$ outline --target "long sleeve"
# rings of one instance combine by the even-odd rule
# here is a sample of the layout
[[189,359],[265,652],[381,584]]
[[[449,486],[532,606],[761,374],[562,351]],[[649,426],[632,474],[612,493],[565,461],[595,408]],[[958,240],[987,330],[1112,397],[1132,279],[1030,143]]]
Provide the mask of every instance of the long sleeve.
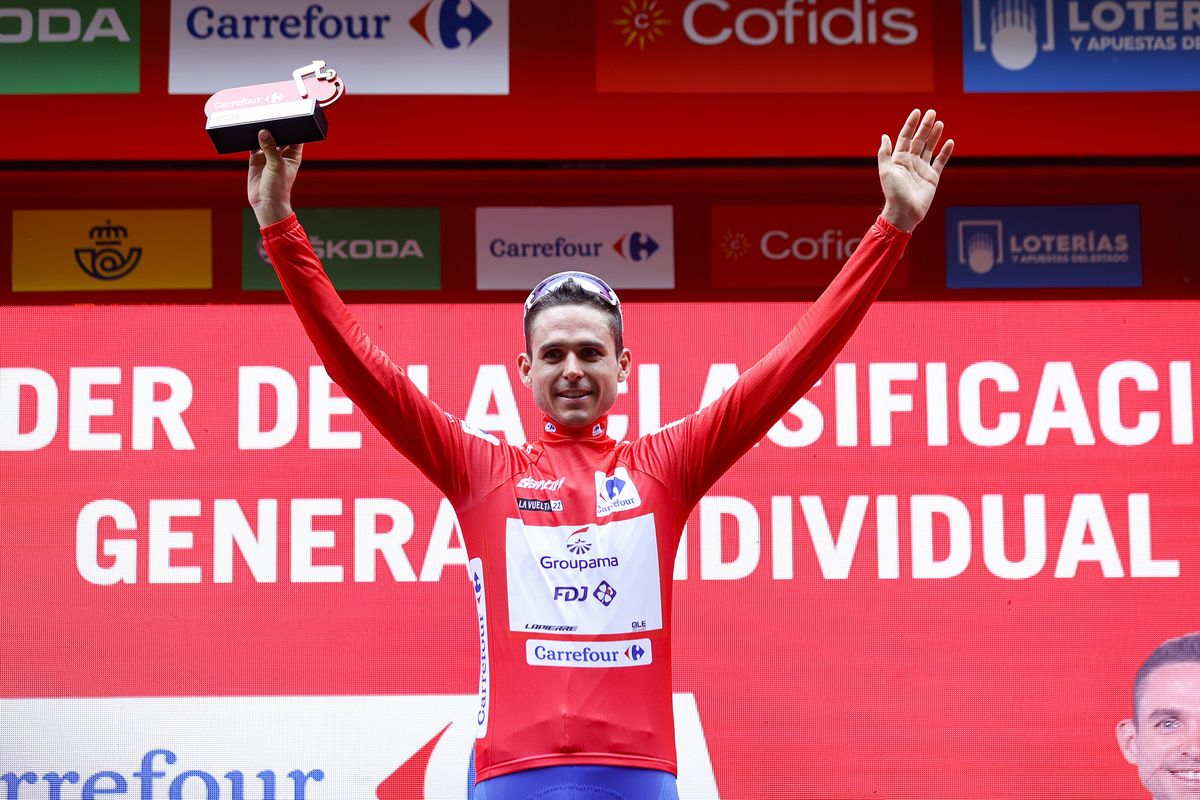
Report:
[[679,465],[672,473],[661,476],[673,487],[680,502],[687,507],[693,506],[710,486],[761,438],[820,378],[855,331],[901,257],[910,235],[879,217],[834,280],[779,344],[740,376],[739,380],[711,405],[649,437],[645,454],[647,467],[657,472]]
[[372,342],[338,296],[308,240],[307,236],[294,214],[262,229],[264,245],[285,291],[330,377],[334,380],[386,438],[453,501],[468,494],[468,477],[463,446],[463,425],[422,394],[395,363]]

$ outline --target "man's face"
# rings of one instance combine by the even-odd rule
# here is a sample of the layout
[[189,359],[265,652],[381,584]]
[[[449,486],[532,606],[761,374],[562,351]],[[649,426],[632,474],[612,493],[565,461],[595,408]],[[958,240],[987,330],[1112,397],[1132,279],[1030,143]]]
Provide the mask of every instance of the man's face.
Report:
[[1126,760],[1136,765],[1142,782],[1155,800],[1200,800],[1200,663],[1177,663],[1165,665],[1152,672],[1144,682],[1136,720],[1125,720],[1117,726],[1117,737]]
[[533,390],[536,403],[547,417],[567,427],[584,427],[607,413],[616,400],[618,384],[627,378],[630,362],[629,350],[616,353],[614,337],[608,326],[606,315],[598,309],[583,305],[556,306],[542,311],[535,317],[531,328],[529,345],[533,352],[519,356],[518,367],[523,383]]

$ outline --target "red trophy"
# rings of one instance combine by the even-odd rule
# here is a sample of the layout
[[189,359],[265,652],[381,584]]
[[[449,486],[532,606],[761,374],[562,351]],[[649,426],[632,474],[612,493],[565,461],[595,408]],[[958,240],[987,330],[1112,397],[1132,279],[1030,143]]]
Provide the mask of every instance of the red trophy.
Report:
[[324,60],[317,60],[293,71],[292,80],[227,89],[215,93],[206,101],[207,130],[219,153],[229,153],[254,150],[258,147],[258,131],[265,128],[271,132],[277,144],[281,146],[325,139],[328,124],[323,109],[337,101],[344,93],[346,87],[333,68],[328,68]]

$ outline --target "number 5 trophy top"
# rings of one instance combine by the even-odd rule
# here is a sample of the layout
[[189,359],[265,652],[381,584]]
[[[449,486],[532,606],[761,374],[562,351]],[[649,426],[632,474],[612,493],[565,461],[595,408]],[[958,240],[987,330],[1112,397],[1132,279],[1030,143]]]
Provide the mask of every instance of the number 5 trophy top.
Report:
[[345,91],[344,81],[322,59],[293,70],[292,80],[227,89],[215,93],[206,101],[207,130],[219,154],[255,150],[258,146],[257,132],[264,127],[270,131],[279,146],[325,139],[328,125],[323,109],[340,99]]

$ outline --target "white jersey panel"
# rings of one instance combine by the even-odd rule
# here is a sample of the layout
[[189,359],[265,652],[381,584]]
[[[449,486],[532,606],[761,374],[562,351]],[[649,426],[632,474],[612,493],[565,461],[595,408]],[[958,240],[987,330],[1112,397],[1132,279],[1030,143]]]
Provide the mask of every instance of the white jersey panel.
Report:
[[588,636],[649,631],[662,629],[662,601],[655,525],[652,513],[603,525],[533,526],[511,518],[507,520],[506,554],[510,629],[515,632],[533,632]]

